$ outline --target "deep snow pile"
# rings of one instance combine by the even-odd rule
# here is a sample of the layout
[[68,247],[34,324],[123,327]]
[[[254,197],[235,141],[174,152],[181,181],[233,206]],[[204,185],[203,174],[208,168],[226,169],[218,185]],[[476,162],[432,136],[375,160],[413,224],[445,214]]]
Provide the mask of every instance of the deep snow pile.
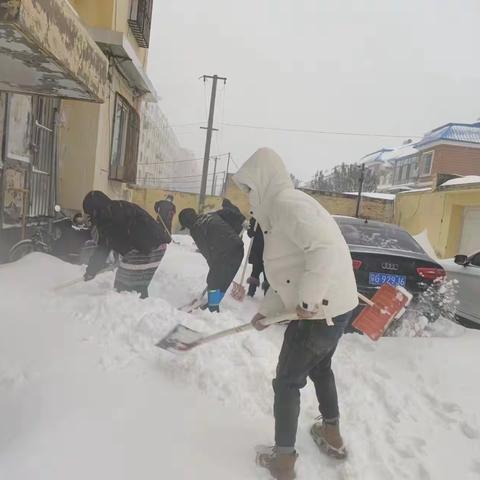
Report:
[[[113,274],[107,274],[54,295],[51,287],[81,274],[81,269],[36,253],[15,264],[0,267],[0,478],[12,480],[108,479],[122,480],[160,478],[193,480],[266,479],[270,477],[253,464],[253,445],[272,442],[271,383],[283,331],[281,326],[231,337],[178,356],[157,349],[153,344],[179,322],[208,333],[248,321],[256,308],[256,300],[247,299],[242,305],[228,297],[221,315],[199,312],[190,316],[175,309],[203,289],[206,265],[187,237],[176,237],[179,244],[171,245],[152,285],[151,298],[143,302],[134,295],[111,292]],[[302,391],[302,410],[297,447],[300,454],[297,471],[299,479],[476,479],[480,477],[480,389],[479,332],[454,328],[448,337],[412,338],[384,338],[376,344],[358,335],[346,335],[341,342],[334,364],[340,395],[343,431],[350,450],[349,460],[341,464],[320,456],[307,431],[318,410],[311,384]]]

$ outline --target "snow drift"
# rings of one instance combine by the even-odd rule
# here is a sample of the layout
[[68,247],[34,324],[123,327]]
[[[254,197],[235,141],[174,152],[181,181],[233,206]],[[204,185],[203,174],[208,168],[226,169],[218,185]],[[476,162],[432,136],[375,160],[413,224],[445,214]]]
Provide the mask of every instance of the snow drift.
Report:
[[[52,286],[80,275],[81,269],[40,254],[33,254],[19,262],[0,267],[0,478],[11,480],[141,479],[158,478],[200,480],[268,479],[270,475],[254,466],[253,445],[271,442],[273,434],[271,383],[284,328],[280,327],[234,336],[179,356],[155,348],[153,344],[179,322],[208,333],[246,322],[256,310],[256,300],[247,299],[242,305],[227,296],[222,314],[216,315],[201,311],[192,316],[174,309],[203,290],[206,265],[187,237],[180,237],[170,246],[151,287],[151,298],[143,302],[134,294],[112,292],[113,273],[53,295]],[[449,324],[448,337],[408,338],[384,338],[376,344],[359,335],[345,335],[334,360],[340,398],[343,432],[351,455],[344,464],[322,457],[307,432],[317,412],[315,395],[311,384],[302,391],[302,408],[297,447],[300,454],[297,471],[299,479],[473,479],[480,477],[480,419],[478,414],[480,366],[478,351],[480,333]]]

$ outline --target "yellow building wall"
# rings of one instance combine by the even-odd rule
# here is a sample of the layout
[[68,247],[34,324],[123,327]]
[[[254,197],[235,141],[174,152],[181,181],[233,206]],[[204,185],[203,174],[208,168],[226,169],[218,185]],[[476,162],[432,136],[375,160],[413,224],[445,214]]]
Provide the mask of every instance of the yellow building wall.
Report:
[[439,258],[451,258],[458,253],[463,225],[463,213],[465,207],[474,206],[480,206],[480,188],[470,189],[445,190],[405,193],[397,195],[395,209],[395,222],[410,233],[416,235],[426,232],[429,241]]
[[90,27],[107,29],[109,30],[113,30],[114,24],[114,13],[116,0],[68,0],[70,2],[77,12],[84,24]]
[[106,101],[102,105],[73,101],[63,101],[61,107],[63,122],[59,142],[60,183],[60,194],[59,201],[64,208],[80,210],[85,195],[91,190],[100,190],[113,199],[131,200],[131,193],[126,184],[118,181],[109,180],[109,172],[116,92],[120,94],[138,111],[139,107],[138,100],[134,98],[124,80],[116,71],[112,71],[111,89]]
[[128,24],[128,20],[130,15],[130,6],[131,0],[70,0],[70,2],[77,12],[85,25],[96,28],[100,28],[124,33],[127,37],[145,69],[149,50],[139,47],[134,37]]
[[64,209],[80,210],[85,194],[92,189],[97,150],[100,105],[84,102],[63,100],[61,104],[61,122],[59,130],[58,152],[59,156],[59,203]]
[[[321,192],[306,189],[301,191],[303,191],[311,196],[319,202],[330,214],[334,215],[355,216],[357,203],[357,198],[337,193]],[[390,223],[394,222],[394,205],[392,201],[363,197],[360,208],[360,217],[365,218],[372,219]],[[250,216],[250,207],[247,195],[238,188],[231,176],[229,176],[225,193],[225,197],[237,205],[245,216]]]
[[[154,210],[154,205],[157,201],[165,199],[168,194],[173,195],[177,213],[173,221],[172,226],[173,232],[177,232],[180,227],[178,220],[178,213],[185,208],[192,208],[198,210],[199,194],[170,191],[159,189],[154,189],[136,188],[131,188],[131,201],[148,211],[152,216],[156,217],[156,214]],[[221,209],[222,197],[206,196],[205,209],[206,212]]]

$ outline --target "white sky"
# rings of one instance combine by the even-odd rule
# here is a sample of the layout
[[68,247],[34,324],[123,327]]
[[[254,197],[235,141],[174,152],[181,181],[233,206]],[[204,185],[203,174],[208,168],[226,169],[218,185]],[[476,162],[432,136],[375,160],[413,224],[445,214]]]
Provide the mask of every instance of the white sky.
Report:
[[[317,169],[330,168],[339,163],[357,161],[364,155],[384,146],[396,146],[403,139],[340,136],[255,130],[222,126],[222,122],[286,128],[394,134],[399,135],[418,135],[450,121],[471,122],[480,117],[480,46],[479,34],[480,0],[154,0],[154,13],[149,61],[149,73],[162,99],[160,105],[173,125],[206,121],[211,84],[197,79],[203,73],[228,77],[227,86],[219,85],[215,126],[221,129],[213,143],[212,154],[231,151],[237,164],[242,164],[258,147],[267,146],[275,149],[284,159],[290,171],[304,180],[309,180]],[[196,125],[175,128],[181,144],[203,157],[205,132]]]

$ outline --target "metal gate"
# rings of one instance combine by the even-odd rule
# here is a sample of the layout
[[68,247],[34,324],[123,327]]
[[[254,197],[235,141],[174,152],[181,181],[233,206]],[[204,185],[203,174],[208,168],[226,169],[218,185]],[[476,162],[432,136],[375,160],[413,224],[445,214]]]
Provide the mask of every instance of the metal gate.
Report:
[[54,213],[53,209],[56,202],[56,195],[57,191],[56,187],[57,171],[56,152],[56,117],[58,109],[59,100],[49,97],[33,97],[32,114],[33,112],[32,145],[32,167],[30,173],[30,188],[29,217],[50,216]]

